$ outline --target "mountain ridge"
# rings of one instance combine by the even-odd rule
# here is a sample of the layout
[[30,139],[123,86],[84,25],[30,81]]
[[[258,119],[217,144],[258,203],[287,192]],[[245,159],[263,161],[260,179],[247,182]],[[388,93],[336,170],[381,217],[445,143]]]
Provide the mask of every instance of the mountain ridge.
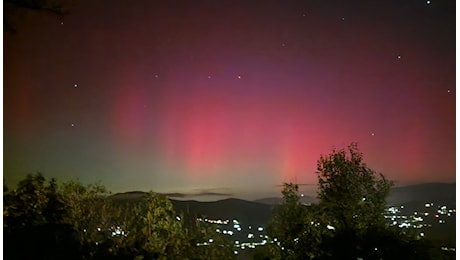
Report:
[[[431,183],[424,183],[404,186],[392,187],[387,200],[389,204],[404,203],[412,201],[431,200],[442,202],[442,200],[455,201],[456,183],[442,182],[435,182]],[[282,203],[282,197],[275,196],[262,198],[253,200],[249,200],[236,197],[232,197],[215,200],[211,200],[203,201],[195,199],[175,199],[178,198],[187,198],[188,196],[182,196],[183,193],[177,193],[182,195],[177,197],[174,193],[158,193],[166,196],[172,200],[193,202],[193,201],[206,203],[224,201],[233,199],[243,201],[252,202],[270,205],[277,205]],[[142,199],[140,198],[149,192],[141,191],[130,191],[126,192],[121,192],[110,195],[111,198],[121,200]],[[317,203],[319,200],[315,197],[304,195],[300,199],[302,203]],[[189,197],[196,196],[200,196],[200,194],[193,194]]]

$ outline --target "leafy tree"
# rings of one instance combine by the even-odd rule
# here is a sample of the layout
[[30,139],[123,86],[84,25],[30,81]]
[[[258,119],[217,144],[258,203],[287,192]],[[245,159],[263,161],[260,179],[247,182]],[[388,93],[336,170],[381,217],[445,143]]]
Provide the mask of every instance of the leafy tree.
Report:
[[317,165],[317,170],[319,185],[319,190],[318,195],[319,201],[319,207],[323,209],[335,231],[335,236],[331,239],[325,241],[325,245],[329,252],[330,256],[340,256],[346,258],[350,258],[363,257],[366,253],[378,251],[380,244],[376,241],[370,244],[370,236],[376,236],[369,231],[380,232],[386,230],[387,226],[384,216],[384,212],[386,205],[386,198],[389,192],[392,183],[386,179],[382,174],[378,175],[363,162],[363,155],[359,151],[356,143],[352,143],[347,149],[338,150],[334,149],[331,153],[325,156],[321,156]]
[[319,207],[325,213],[328,223],[334,227],[334,235],[323,239],[322,246],[326,258],[349,259],[438,259],[442,256],[442,252],[426,239],[420,239],[396,227],[390,227],[383,216],[386,206],[386,198],[393,183],[387,180],[382,174],[378,174],[363,162],[363,156],[355,142],[344,149],[338,150],[334,149],[329,155],[321,156],[317,165],[317,171],[319,183]]
[[62,4],[57,1],[45,0],[3,0],[4,15],[3,19],[4,27],[4,31],[11,33],[16,32],[15,23],[19,15],[25,10],[29,10],[37,12],[41,12],[61,16],[69,14],[69,11],[64,8]]
[[386,198],[392,185],[382,174],[378,174],[366,165],[356,143],[352,143],[347,149],[333,150],[330,154],[323,156],[318,160],[317,171],[319,184],[318,197],[319,201],[317,205],[305,206],[300,203],[298,192],[298,186],[290,183],[284,185],[283,194],[284,200],[282,205],[275,209],[269,231],[272,240],[278,239],[270,246],[274,259],[430,259],[444,259],[449,256],[429,241],[418,238],[396,227],[390,227],[384,217],[386,205]]
[[[73,230],[75,231],[76,239],[80,242],[81,246],[96,245],[103,242],[107,237],[106,233],[107,227],[109,224],[108,218],[110,214],[107,210],[106,188],[99,184],[85,186],[77,181],[68,181],[70,182],[63,183],[60,191],[62,194],[63,200],[66,206],[66,212],[64,222],[72,226]],[[105,232],[101,233],[103,229]]]
[[213,246],[201,248],[196,246],[196,240],[203,241],[209,230],[197,225],[195,229],[191,226],[186,225],[183,215],[176,213],[169,199],[162,195],[150,192],[141,201],[133,202],[121,202],[113,201],[109,198],[95,210],[95,214],[92,218],[98,226],[97,230],[93,227],[91,232],[86,231],[85,241],[83,241],[91,253],[88,257],[93,259],[106,258],[129,259],[164,259],[177,258],[184,259],[197,257],[201,259],[216,259],[216,256],[223,255],[224,250],[213,250]]
[[269,246],[274,259],[312,259],[322,255],[321,243],[323,238],[331,235],[325,224],[324,217],[319,208],[315,205],[303,205],[300,201],[300,197],[298,193],[298,185],[291,183],[285,183],[282,191],[283,197],[283,204],[275,208],[272,219],[268,229],[268,233],[272,239],[274,243]]
[[382,174],[378,174],[367,166],[363,161],[363,155],[359,151],[356,143],[352,143],[347,150],[334,150],[328,155],[320,157],[317,166],[317,170],[319,185],[318,197],[320,201],[320,206],[324,208],[336,221],[337,228],[342,229],[351,229],[355,231],[359,231],[376,226],[384,226],[386,222],[383,215],[386,205],[386,198],[392,185]]
[[[93,254],[95,250],[91,250],[91,246],[99,240],[106,240],[107,236],[102,237],[90,228],[101,223],[108,223],[107,216],[113,216],[103,195],[105,189],[100,185],[90,185],[86,187],[75,181],[68,182],[59,187],[56,180],[52,178],[48,183],[42,174],[38,173],[34,175],[28,175],[18,183],[17,189],[4,191],[4,223],[6,252],[7,258],[30,259],[79,259],[87,257]],[[18,251],[18,247],[24,248]]]
[[42,224],[46,222],[46,218],[42,214],[48,202],[48,199],[46,195],[46,181],[43,175],[39,173],[35,175],[28,174],[24,180],[20,181],[17,188],[4,194],[5,207],[4,211],[5,225],[14,228],[25,226]]
[[[9,259],[197,259],[233,259],[232,244],[215,232],[216,228],[200,222],[195,219],[186,221],[183,214],[176,213],[168,197],[151,192],[147,194],[143,200],[135,202],[121,202],[113,200],[108,194],[104,186],[97,184],[86,186],[77,181],[69,181],[60,185],[53,179],[47,182],[42,174],[29,175],[12,190],[4,188],[4,214],[5,256]],[[210,241],[214,241],[209,246],[197,247],[198,242]]]
[[8,259],[61,259],[63,258],[72,259],[76,248],[74,242],[71,238],[71,228],[62,222],[64,214],[64,206],[57,188],[56,180],[52,179],[48,183],[42,174],[38,173],[34,175],[30,174],[20,181],[16,189],[8,190],[4,190],[4,239],[5,257]]
[[116,202],[106,195],[106,189],[100,185],[94,185],[84,186],[77,182],[68,182],[63,185],[62,192],[68,205],[67,210],[68,214],[66,220],[74,229],[80,243],[82,252],[86,252],[85,256],[90,259],[110,258],[125,259],[174,259],[179,258],[184,259],[197,257],[201,259],[214,259],[218,258],[228,259],[228,249],[222,248],[217,249],[213,246],[200,248],[196,246],[196,241],[204,241],[205,237],[209,238],[213,237],[216,242],[220,240],[216,235],[215,228],[212,233],[209,228],[199,224],[186,226],[183,215],[176,213],[171,203],[167,197],[153,192],[146,194],[142,201],[134,202]]
[[145,196],[144,203],[136,215],[140,218],[140,222],[142,226],[138,232],[144,242],[141,247],[147,256],[158,259],[177,258],[181,253],[181,248],[188,246],[180,216],[175,212],[171,203],[165,196],[151,192]]

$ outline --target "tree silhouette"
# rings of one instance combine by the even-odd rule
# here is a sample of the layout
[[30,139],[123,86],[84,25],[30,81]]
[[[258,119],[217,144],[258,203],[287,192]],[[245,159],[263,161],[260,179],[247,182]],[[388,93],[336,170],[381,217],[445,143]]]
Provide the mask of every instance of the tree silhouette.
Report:
[[[215,232],[215,227],[199,222],[195,218],[186,220],[183,214],[175,211],[168,197],[152,192],[147,193],[142,200],[123,202],[113,200],[102,184],[84,185],[77,181],[71,181],[58,185],[55,179],[48,181],[39,173],[34,175],[27,175],[25,179],[20,181],[17,188],[9,189],[4,185],[4,246],[6,259],[233,259],[232,246],[219,234]],[[210,239],[214,241],[210,246],[200,247],[196,245]]]
[[12,33],[16,32],[15,20],[26,10],[51,14],[54,15],[62,16],[66,15],[70,13],[67,9],[64,8],[62,4],[57,1],[43,0],[4,0],[3,3],[4,12],[3,15],[4,31],[7,32]]
[[356,143],[352,143],[347,149],[338,150],[334,149],[331,153],[325,156],[321,156],[317,165],[317,170],[319,185],[318,197],[321,205],[334,220],[337,229],[350,229],[357,231],[373,226],[384,226],[386,222],[383,215],[386,205],[386,198],[392,185],[382,174],[378,174],[367,166],[363,161],[363,155],[359,151]]
[[79,243],[82,256],[88,258],[92,258],[96,257],[107,243],[111,236],[110,227],[114,225],[115,220],[118,216],[111,202],[107,197],[108,192],[104,186],[98,183],[86,186],[77,181],[69,181],[62,184],[60,190],[64,204],[66,205],[65,210],[64,223],[72,227],[74,236]]
[[321,243],[324,238],[331,235],[326,225],[320,225],[324,217],[320,209],[315,205],[303,205],[300,201],[300,197],[298,191],[298,185],[291,183],[285,183],[282,191],[283,197],[283,204],[275,208],[271,222],[268,228],[268,234],[272,237],[273,242],[270,246],[270,250],[274,259],[311,259],[320,257],[324,254],[321,247]]
[[72,237],[73,230],[63,222],[65,212],[65,208],[57,188],[56,180],[52,179],[48,183],[40,172],[34,175],[28,174],[23,181],[21,180],[16,189],[4,189],[4,219],[4,251],[6,259],[75,259],[77,246]]
[[356,143],[352,143],[345,149],[338,150],[333,149],[331,153],[320,157],[317,164],[317,172],[319,185],[318,194],[319,204],[307,206],[300,203],[297,184],[284,184],[283,195],[284,200],[282,205],[275,209],[269,231],[272,240],[271,251],[274,259],[449,259],[449,255],[444,253],[432,243],[424,239],[420,239],[396,227],[392,227],[385,221],[384,214],[386,206],[386,198],[392,185],[382,174],[378,174],[366,165]]

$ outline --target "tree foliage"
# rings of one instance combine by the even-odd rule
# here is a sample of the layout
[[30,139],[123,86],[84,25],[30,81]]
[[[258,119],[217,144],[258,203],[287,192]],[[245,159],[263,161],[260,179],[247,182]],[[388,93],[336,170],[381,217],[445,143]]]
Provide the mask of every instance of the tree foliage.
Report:
[[[225,240],[210,227],[197,222],[185,221],[183,214],[176,212],[168,198],[149,191],[141,201],[120,202],[112,199],[104,186],[97,184],[86,186],[77,181],[71,181],[58,185],[54,179],[47,182],[42,174],[29,175],[19,183],[17,188],[11,190],[4,186],[4,223],[5,257],[9,259],[171,259],[232,259],[231,248]],[[198,247],[196,243],[206,241],[211,238],[216,242],[210,246]]]
[[143,255],[149,259],[159,259],[176,258],[181,255],[181,247],[188,247],[181,216],[176,213],[170,201],[164,196],[151,192],[146,195],[142,204],[134,208],[134,215],[138,217],[138,221],[130,223],[138,227],[128,226],[126,227],[131,236],[135,236],[137,240],[141,241],[140,248]]
[[107,195],[108,193],[105,187],[98,183],[85,186],[77,181],[69,181],[61,184],[60,192],[62,195],[62,200],[66,206],[63,222],[72,227],[75,240],[79,242],[81,254],[86,258],[93,258],[97,256],[101,250],[105,250],[104,246],[106,246],[107,242],[111,237],[111,231],[119,216],[119,212]]
[[24,180],[20,181],[15,189],[4,189],[4,208],[3,212],[4,216],[4,254],[6,259],[58,259],[64,257],[68,259],[74,259],[75,248],[75,242],[72,238],[73,231],[70,226],[66,225],[63,221],[65,213],[65,207],[61,195],[58,190],[56,180],[52,179],[47,182],[42,174],[38,173],[34,175],[27,175]]
[[56,0],[4,0],[3,3],[4,13],[3,22],[4,26],[3,27],[5,32],[13,33],[16,32],[16,24],[19,16],[23,15],[23,11],[30,10],[28,11],[41,12],[61,16],[69,14],[69,12],[63,5],[60,1]]
[[317,166],[318,181],[319,187],[318,197],[320,204],[336,221],[337,228],[351,229],[355,231],[366,229],[370,227],[385,225],[384,212],[386,205],[386,198],[392,185],[382,174],[378,174],[367,166],[363,161],[363,155],[359,151],[356,143],[352,143],[346,150],[334,150],[328,155],[320,157]]
[[273,258],[278,259],[442,259],[443,255],[441,251],[424,239],[418,239],[410,234],[396,227],[390,227],[384,217],[386,205],[386,198],[392,185],[382,174],[378,174],[363,162],[363,154],[359,152],[357,144],[353,143],[345,149],[333,149],[330,154],[321,156],[317,163],[318,187],[318,205],[301,205],[297,185],[290,183],[284,185],[283,194],[284,202],[274,212],[269,231],[272,239],[277,238],[271,246]]
[[320,243],[324,237],[328,237],[330,233],[326,226],[321,226],[320,220],[322,212],[316,205],[305,205],[300,202],[300,197],[298,191],[298,185],[291,183],[285,183],[282,190],[283,198],[283,204],[275,208],[272,219],[268,229],[268,233],[272,238],[274,243],[269,246],[274,259],[312,259],[323,254]]
[[375,257],[383,251],[375,252],[383,245],[377,241],[373,242],[376,237],[389,235],[387,224],[384,217],[384,213],[386,205],[386,198],[392,185],[382,174],[378,174],[363,162],[363,156],[355,142],[344,149],[339,150],[333,149],[331,153],[320,157],[317,164],[317,169],[319,189],[318,193],[319,207],[323,209],[327,216],[331,226],[335,227],[335,236],[324,241],[324,245],[330,257],[340,255],[345,258],[364,257]]

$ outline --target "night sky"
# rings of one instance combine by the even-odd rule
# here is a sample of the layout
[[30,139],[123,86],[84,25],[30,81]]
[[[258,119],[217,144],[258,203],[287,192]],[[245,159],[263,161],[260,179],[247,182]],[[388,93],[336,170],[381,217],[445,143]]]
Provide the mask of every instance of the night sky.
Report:
[[15,34],[4,34],[4,97],[4,182],[12,186],[28,173],[42,172],[46,177],[55,177],[61,181],[77,178],[85,184],[101,181],[112,192],[139,190],[147,191],[197,193],[224,193],[237,197],[259,197],[279,188],[283,181],[317,184],[316,163],[321,154],[328,154],[333,147],[342,148],[357,141],[368,166],[400,185],[427,182],[455,182],[455,0],[295,1],[132,1],[124,0],[108,1],[82,0],[64,3],[72,13],[64,17],[25,12],[18,13]]

